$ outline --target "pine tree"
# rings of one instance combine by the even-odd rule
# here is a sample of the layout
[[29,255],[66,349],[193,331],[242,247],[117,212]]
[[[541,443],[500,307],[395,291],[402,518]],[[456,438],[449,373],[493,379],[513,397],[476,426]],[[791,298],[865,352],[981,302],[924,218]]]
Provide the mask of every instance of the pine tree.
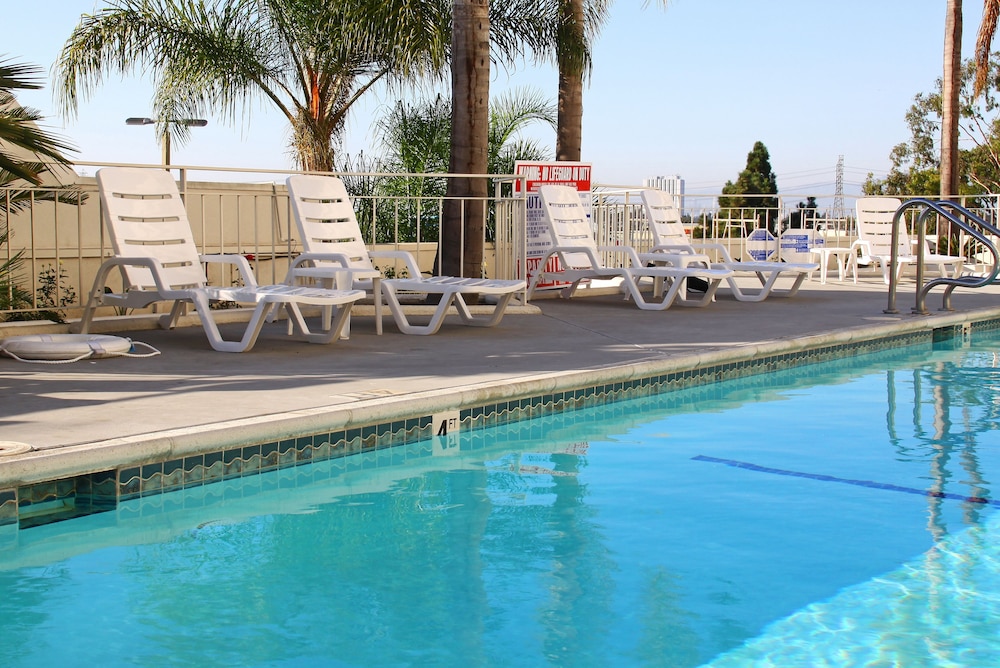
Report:
[[729,210],[728,218],[738,217],[744,219],[751,217],[757,220],[757,227],[765,227],[773,232],[779,216],[776,177],[771,168],[768,149],[761,141],[757,141],[748,155],[745,169],[740,173],[735,183],[728,180],[722,190],[723,194],[730,196],[718,198],[720,210]]

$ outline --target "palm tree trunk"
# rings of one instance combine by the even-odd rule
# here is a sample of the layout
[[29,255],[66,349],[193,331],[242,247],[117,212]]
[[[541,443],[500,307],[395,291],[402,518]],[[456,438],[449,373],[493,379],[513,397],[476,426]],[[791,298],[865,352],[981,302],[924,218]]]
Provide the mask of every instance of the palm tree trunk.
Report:
[[561,5],[562,20],[559,30],[560,36],[557,43],[558,81],[558,110],[556,148],[556,160],[580,161],[582,150],[583,91],[587,46],[585,32],[584,0],[562,0]]
[[962,0],[948,0],[946,16],[944,51],[944,67],[942,83],[942,126],[941,130],[940,193],[942,198],[957,196],[959,191],[958,174],[958,145],[960,113],[959,108],[959,94],[961,85]]
[[[452,133],[449,172],[453,174],[486,174],[488,167],[490,53],[489,48],[489,0],[455,0],[453,10],[452,62]],[[486,178],[450,178],[443,210],[441,260],[442,274],[480,277],[482,270],[485,211],[484,203],[487,192]]]

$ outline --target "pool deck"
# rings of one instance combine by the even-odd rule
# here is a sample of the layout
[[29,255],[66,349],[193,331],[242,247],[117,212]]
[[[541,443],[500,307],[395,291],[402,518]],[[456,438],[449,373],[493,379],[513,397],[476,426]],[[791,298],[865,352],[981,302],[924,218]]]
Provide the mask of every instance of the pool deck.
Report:
[[[193,451],[209,442],[248,442],[265,434],[293,434],[332,423],[357,424],[388,419],[403,412],[445,413],[463,406],[660,373],[768,353],[776,353],[1000,317],[1000,286],[953,293],[953,312],[940,312],[941,290],[934,290],[928,300],[929,316],[913,315],[913,282],[901,284],[896,314],[886,314],[887,290],[880,277],[864,276],[858,283],[806,281],[797,296],[749,303],[735,301],[723,288],[716,302],[704,308],[673,307],[664,312],[642,311],[612,291],[566,300],[546,297],[510,311],[495,329],[465,327],[450,317],[440,332],[431,336],[401,335],[387,316],[384,335],[375,336],[373,317],[354,316],[351,338],[321,347],[285,338],[283,322],[267,325],[253,350],[240,354],[214,352],[199,326],[172,330],[111,331],[154,346],[162,354],[145,359],[115,358],[54,365],[28,364],[0,356],[0,440],[29,444],[32,453],[0,456],[0,487],[19,484],[169,452]],[[28,332],[22,326],[0,326],[0,338]]]

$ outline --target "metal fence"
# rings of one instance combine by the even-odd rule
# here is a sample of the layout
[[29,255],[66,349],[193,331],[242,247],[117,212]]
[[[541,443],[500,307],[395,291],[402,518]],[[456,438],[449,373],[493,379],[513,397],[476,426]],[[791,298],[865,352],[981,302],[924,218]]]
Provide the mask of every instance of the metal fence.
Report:
[[[95,178],[82,176],[73,187],[0,188],[0,320],[43,319],[72,319],[79,314],[100,264],[113,253],[102,222],[102,211]],[[294,225],[284,178],[291,171],[251,172],[187,166],[174,167],[197,245],[203,254],[226,253],[241,254],[249,259],[259,283],[282,283],[291,260],[303,250]],[[439,249],[447,174],[345,174],[358,219],[368,246],[410,251],[424,274],[441,273]],[[513,177],[490,178],[490,195],[484,198],[462,198],[460,209],[462,219],[477,206],[486,222],[482,276],[513,279],[523,265],[525,202],[511,196]],[[378,267],[388,276],[400,276],[407,270],[403,264],[390,260]],[[208,275],[212,284],[230,285],[238,277],[230,273]],[[231,272],[230,267],[210,268],[213,272]],[[351,190],[351,184],[362,184],[360,191]]]
[[[692,239],[723,244],[733,258],[802,262],[815,261],[808,249],[819,245],[849,248],[857,238],[854,212],[857,195],[836,197],[832,195],[786,195],[776,197],[777,206],[764,208],[727,208],[718,206],[719,194],[710,195],[674,196],[686,230]],[[641,201],[641,187],[615,186],[596,186],[593,193],[593,217],[599,245],[629,245],[641,252],[648,250],[652,243]],[[931,218],[925,230],[926,238],[941,251],[964,256],[968,261],[967,271],[980,271],[991,256],[971,238],[955,229],[944,219]],[[997,195],[958,198],[958,202],[989,221],[997,222],[1000,203]],[[914,211],[908,211],[905,220],[906,228],[915,236]],[[612,263],[625,261],[621,253],[605,253],[604,261]],[[811,197],[830,204],[804,207]],[[909,197],[895,196],[903,201]]]
[[[72,188],[0,188],[0,320],[76,318],[102,261],[113,254],[103,226],[95,179],[84,176]],[[260,283],[283,282],[289,262],[302,250],[292,222],[284,178],[293,171],[252,171],[191,166],[173,168],[186,204],[195,239],[203,253],[239,253],[249,258]],[[696,195],[677,199],[691,237],[726,244],[734,258],[747,258],[762,250],[770,259],[802,260],[803,244],[817,243],[847,247],[854,241],[854,198],[844,198],[839,207],[802,208],[806,196],[780,196],[773,208],[720,209],[717,195]],[[368,244],[413,252],[423,273],[440,273],[438,250],[448,174],[343,174]],[[526,199],[514,195],[515,176],[491,177],[488,197],[463,201],[463,212],[479,206],[487,222],[483,275],[498,278],[522,278],[526,260]],[[640,199],[641,187],[596,185],[592,193],[592,222],[599,245],[628,245],[644,252],[651,244]],[[966,240],[937,225],[926,233],[940,245],[955,245],[973,266],[987,255]],[[990,220],[996,220],[996,195],[961,202]],[[626,263],[625,254],[608,252],[604,260],[611,265]],[[390,263],[379,267],[387,276],[399,275],[405,268]],[[210,275],[211,280],[223,285],[236,279],[232,275]],[[106,165],[80,163],[76,168],[95,169]]]

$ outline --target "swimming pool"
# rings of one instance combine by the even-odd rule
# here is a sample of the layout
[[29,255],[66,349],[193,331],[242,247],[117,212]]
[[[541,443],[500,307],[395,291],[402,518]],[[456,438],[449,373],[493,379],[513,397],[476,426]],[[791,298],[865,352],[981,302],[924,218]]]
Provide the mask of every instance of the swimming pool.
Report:
[[115,665],[667,665],[846,665],[897,661],[902,665],[992,666],[1000,663],[999,527],[992,488],[1000,475],[997,392],[1000,339],[994,337],[890,350],[563,413],[122,502],[110,512],[18,531],[0,553],[0,666],[43,665],[69,661]]

